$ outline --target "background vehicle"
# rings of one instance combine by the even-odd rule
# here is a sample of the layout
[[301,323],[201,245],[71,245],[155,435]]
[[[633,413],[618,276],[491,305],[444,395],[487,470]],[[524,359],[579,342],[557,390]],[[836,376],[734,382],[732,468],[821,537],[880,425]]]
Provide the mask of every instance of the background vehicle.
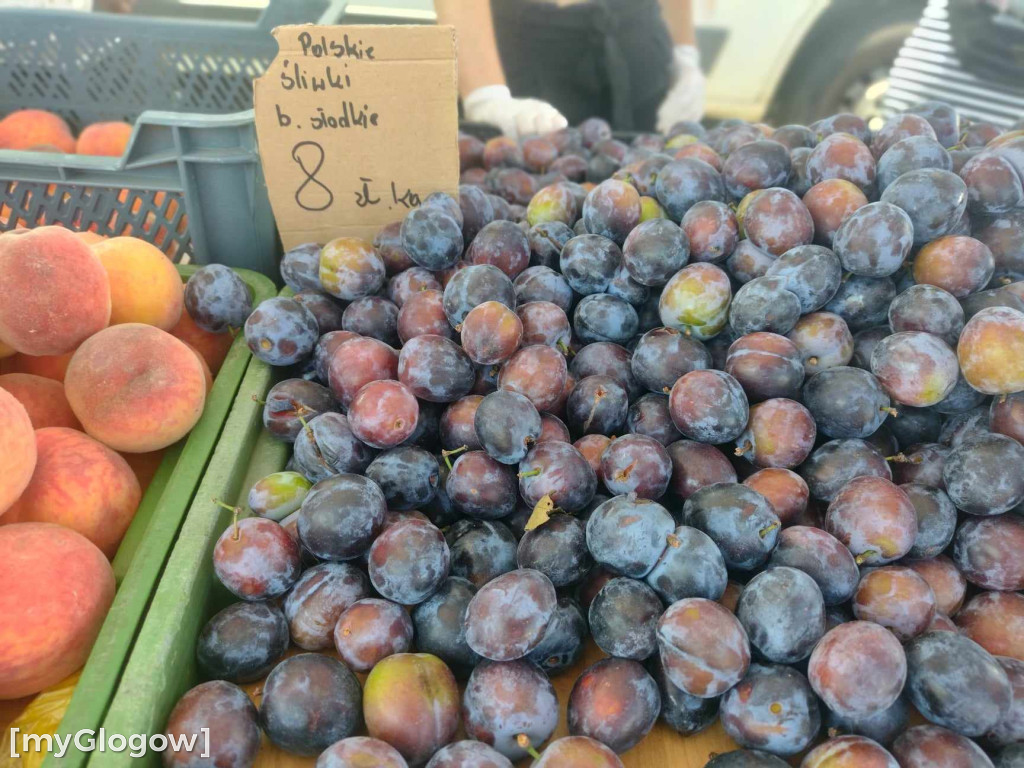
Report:
[[1024,4],[1018,0],[930,0],[919,23],[900,50],[891,72],[889,89],[884,99],[886,109],[899,111],[914,103],[931,99],[942,100],[956,107],[962,115],[1008,127],[1024,115],[1024,8]]
[[751,121],[765,121],[775,125],[812,122],[821,115],[850,110],[870,119],[880,114],[890,66],[906,37],[912,32],[926,3],[922,0],[695,0],[699,39],[708,76],[707,107],[708,117],[737,117]]
[[[879,114],[890,66],[906,37],[912,33],[925,5],[925,0],[694,0],[698,27],[698,41],[707,75],[707,114],[709,118],[738,118],[775,123],[810,122],[821,115],[850,110],[869,117]],[[138,12],[156,15],[196,15],[252,19],[267,0],[139,0]],[[347,4],[346,12],[352,23],[431,22],[435,19],[432,0],[364,0]]]

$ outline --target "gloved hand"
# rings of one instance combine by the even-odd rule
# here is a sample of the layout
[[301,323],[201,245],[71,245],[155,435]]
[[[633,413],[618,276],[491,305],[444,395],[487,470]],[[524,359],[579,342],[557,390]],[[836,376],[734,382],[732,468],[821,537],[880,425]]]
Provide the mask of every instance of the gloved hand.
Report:
[[683,120],[698,121],[703,117],[705,93],[705,78],[700,66],[700,57],[698,49],[691,45],[677,45],[673,51],[673,83],[659,108],[657,115],[657,131],[664,133],[674,124]]
[[568,123],[565,117],[551,105],[541,100],[530,98],[514,98],[506,85],[492,85],[479,88],[463,99],[464,116],[468,121],[486,123],[497,127],[506,135],[516,139],[520,134],[544,133],[566,127]]

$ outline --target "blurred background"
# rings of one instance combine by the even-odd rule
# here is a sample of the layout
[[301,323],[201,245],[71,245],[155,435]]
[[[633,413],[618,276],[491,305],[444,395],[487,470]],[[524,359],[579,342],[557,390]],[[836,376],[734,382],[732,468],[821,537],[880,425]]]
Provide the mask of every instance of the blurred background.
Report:
[[[809,123],[821,116],[848,110],[869,119],[872,129],[881,126],[882,116],[927,99],[947,101],[968,117],[1009,127],[1024,111],[1024,0],[694,0],[698,46],[707,80],[706,115],[711,121],[732,118],[774,124]],[[235,20],[255,20],[269,0],[137,0],[134,12],[143,15]],[[363,0],[346,4],[346,23],[432,23],[436,19],[432,0]]]

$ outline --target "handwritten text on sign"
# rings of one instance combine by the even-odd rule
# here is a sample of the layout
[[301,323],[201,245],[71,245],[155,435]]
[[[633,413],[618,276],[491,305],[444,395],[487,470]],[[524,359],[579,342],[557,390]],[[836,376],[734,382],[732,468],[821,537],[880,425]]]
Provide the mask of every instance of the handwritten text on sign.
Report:
[[458,180],[456,81],[454,31],[449,27],[413,26],[355,26],[341,27],[287,26],[274,30],[280,52],[255,85],[256,128],[271,204],[286,249],[305,242],[324,242],[342,235],[371,238],[382,225],[399,219],[432,191],[456,192]]

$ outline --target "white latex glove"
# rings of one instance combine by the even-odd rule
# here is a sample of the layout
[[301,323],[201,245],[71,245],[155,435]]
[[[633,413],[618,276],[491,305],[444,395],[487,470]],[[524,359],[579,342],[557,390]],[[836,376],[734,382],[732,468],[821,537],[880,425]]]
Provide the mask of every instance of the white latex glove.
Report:
[[514,98],[506,85],[491,85],[479,88],[468,95],[463,101],[464,115],[468,121],[491,124],[499,128],[505,135],[516,138],[524,134],[541,134],[566,127],[568,123],[565,117],[551,105],[541,100],[530,98]]
[[678,45],[673,48],[673,83],[659,108],[657,116],[657,130],[663,134],[676,123],[684,120],[699,121],[703,115],[705,95],[705,78],[700,66],[700,57],[698,49],[691,45]]

